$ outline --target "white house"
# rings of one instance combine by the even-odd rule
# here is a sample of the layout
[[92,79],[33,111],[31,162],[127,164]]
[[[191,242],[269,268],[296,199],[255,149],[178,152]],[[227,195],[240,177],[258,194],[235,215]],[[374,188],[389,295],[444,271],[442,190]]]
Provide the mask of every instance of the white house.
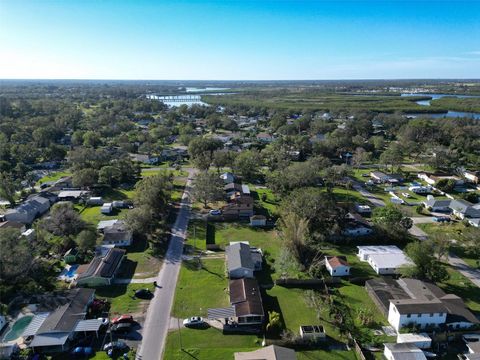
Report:
[[416,194],[426,194],[431,193],[432,189],[430,186],[413,185],[415,186],[413,186],[408,187],[410,188],[408,189]]
[[449,199],[435,199],[433,195],[428,195],[426,201],[423,201],[423,204],[426,208],[436,212],[446,212],[450,211],[451,200]]
[[102,197],[91,197],[87,200],[87,204],[90,205],[103,205],[103,201]]
[[364,225],[360,223],[354,223],[356,224],[352,224],[341,231],[344,236],[351,237],[356,237],[365,236],[373,233],[373,229],[371,227]]
[[376,273],[382,275],[390,275],[398,273],[399,268],[403,266],[412,264],[411,260],[396,246],[384,245],[378,246],[358,246],[359,252],[357,255],[361,261],[367,261]]
[[266,226],[266,224],[267,218],[263,215],[254,215],[250,217],[250,226],[255,227],[259,227]]
[[425,360],[427,359],[423,351],[413,344],[395,343],[384,343],[384,355],[387,360]]
[[30,224],[39,216],[43,214],[49,210],[50,206],[50,202],[47,198],[40,196],[34,196],[17,206],[16,208],[8,210],[5,215],[5,219],[8,221],[17,222],[25,224]]
[[335,256],[326,256],[325,259],[325,265],[327,270],[330,274],[332,277],[339,276],[346,276],[350,275],[350,267],[345,257]]
[[103,228],[103,234],[102,245],[112,245],[120,247],[129,246],[133,243],[133,235],[132,231],[128,230],[125,225],[123,221],[120,220],[115,222],[112,226],[108,226]]
[[388,316],[388,322],[398,331],[402,328],[407,326],[414,325],[424,328],[430,326],[436,327],[446,322],[447,315],[447,311],[443,303],[437,299],[420,301],[417,299],[400,299],[398,300],[390,300],[390,304]]

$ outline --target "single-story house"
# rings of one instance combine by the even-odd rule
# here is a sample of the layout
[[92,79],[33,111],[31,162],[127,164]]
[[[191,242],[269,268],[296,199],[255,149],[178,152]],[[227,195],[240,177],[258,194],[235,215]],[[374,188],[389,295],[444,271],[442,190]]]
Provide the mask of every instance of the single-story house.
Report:
[[455,181],[455,185],[457,186],[462,185],[464,184],[464,180],[456,176],[452,175],[442,175],[438,174],[418,173],[417,177],[423,180],[430,185],[434,185],[440,181],[441,180],[451,180]]
[[384,343],[384,355],[387,360],[425,360],[427,359],[423,351],[413,344],[405,343]]
[[450,207],[454,215],[462,220],[466,218],[480,218],[480,208],[465,200],[459,199],[453,199],[455,200],[451,200]]
[[342,230],[342,235],[349,237],[358,237],[365,236],[369,235],[373,233],[373,228],[368,225],[356,222],[353,222],[349,224]]
[[264,313],[261,295],[259,286],[256,280],[251,278],[244,278],[240,279],[230,279],[229,284],[230,303],[234,308],[235,315],[234,315],[232,320],[239,325],[259,325],[263,323],[264,319]]
[[346,276],[350,275],[350,266],[346,260],[346,257],[342,256],[326,256],[325,259],[325,265],[327,270],[330,274],[332,277],[339,276]]
[[50,201],[46,198],[42,196],[37,195],[28,199],[24,202],[17,206],[16,208],[7,210],[5,217],[7,221],[19,222],[25,224],[30,224],[38,217],[42,215],[48,211],[51,205]]
[[431,283],[421,281],[416,279],[402,278],[398,280],[391,279],[385,278],[372,279],[365,282],[365,286],[368,293],[381,312],[387,316],[389,323],[398,331],[405,326],[415,325],[423,328],[445,326],[452,330],[459,329],[467,329],[475,325],[480,323],[474,314],[470,312],[461,298],[453,294],[447,294],[437,286]]
[[238,352],[234,353],[234,360],[258,360],[260,359],[265,360],[296,360],[297,358],[294,350],[287,348],[275,345],[271,345],[258,350],[247,352]]
[[[84,320],[86,316],[88,307],[94,299],[95,289],[77,288],[68,292],[66,296],[66,301],[54,310],[50,312],[39,313],[35,315],[30,323],[24,331],[21,337],[34,336],[28,347],[33,348],[35,352],[62,352],[68,350],[70,346],[69,341],[73,339],[75,333],[91,331],[97,332],[101,325],[101,320],[95,320],[93,325],[90,320]],[[86,322],[90,322],[88,328],[83,326]]]
[[121,221],[117,219],[113,219],[111,220],[103,220],[98,222],[97,229],[98,231],[103,233],[103,232],[105,228],[113,226],[119,222]]
[[255,227],[259,227],[266,226],[266,224],[267,218],[263,215],[254,215],[250,217],[250,226]]
[[416,185],[412,185],[414,186],[410,186],[408,189],[416,194],[428,194],[432,192],[432,190],[431,186],[426,186]]
[[65,191],[61,191],[58,195],[58,200],[61,201],[77,201],[83,197],[89,194],[89,192],[88,191],[80,190],[63,190]]
[[472,219],[468,219],[468,223],[472,226],[478,228],[480,227],[480,218],[474,218]]
[[221,208],[223,216],[233,218],[249,218],[254,215],[253,201],[246,203],[235,201],[226,205]]
[[107,215],[112,213],[113,209],[113,207],[112,203],[104,203],[101,208],[101,210],[100,210],[102,214],[107,214]]
[[359,213],[359,214],[368,215],[372,213],[372,210],[370,206],[368,205],[356,204],[355,207],[355,211]]
[[159,164],[157,163],[161,160],[160,159],[158,156],[154,156],[143,154],[136,154],[130,153],[129,155],[132,161],[134,161],[150,165]]
[[121,247],[126,246],[130,246],[133,241],[133,232],[128,229],[123,221],[117,221],[114,225],[103,228],[103,234],[102,245],[113,245]]
[[357,256],[363,261],[367,261],[377,274],[382,275],[390,275],[397,274],[400,268],[404,266],[413,265],[412,261],[396,246],[358,246],[359,252]]
[[228,274],[230,278],[254,278],[254,271],[262,270],[262,261],[263,263],[262,255],[256,249],[252,249],[248,243],[242,242],[236,242],[227,246],[225,250]]
[[428,195],[426,200],[422,202],[425,207],[426,208],[436,212],[449,212],[450,210],[450,205],[452,200],[448,199],[437,199],[433,196],[432,195]]
[[125,254],[125,250],[116,248],[111,248],[105,256],[96,256],[90,263],[86,271],[78,275],[75,283],[79,286],[98,286],[111,285],[121,265]]
[[388,182],[388,181],[390,178],[390,176],[382,172],[378,171],[372,171],[371,173],[370,171],[370,176],[375,182],[384,183]]
[[270,143],[270,142],[274,141],[274,137],[271,135],[267,133],[260,133],[256,135],[256,139],[262,142]]

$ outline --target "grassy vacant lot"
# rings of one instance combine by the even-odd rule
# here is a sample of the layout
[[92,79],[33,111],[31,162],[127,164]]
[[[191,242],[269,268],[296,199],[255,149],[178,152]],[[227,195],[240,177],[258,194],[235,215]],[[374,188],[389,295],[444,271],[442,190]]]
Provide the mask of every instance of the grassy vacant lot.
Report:
[[[259,206],[260,207],[256,212],[256,213],[264,215],[268,217],[274,217],[278,215],[278,206],[280,205],[280,201],[271,190],[265,187],[260,187],[249,184],[252,196]],[[265,196],[265,200],[263,199]]]
[[207,260],[202,260],[202,266],[200,269],[196,261],[183,261],[177,286],[173,308],[173,316],[182,318],[199,315],[206,316],[208,308],[221,307],[228,306],[228,281],[225,275],[225,264],[224,259],[211,259]]
[[139,284],[117,285],[113,285],[96,288],[96,297],[106,299],[111,302],[111,308],[110,310],[111,314],[130,314],[137,313],[143,310],[144,306],[148,305],[149,301],[133,298],[134,291],[143,288],[148,288],[153,291],[153,284],[149,283],[147,284]]

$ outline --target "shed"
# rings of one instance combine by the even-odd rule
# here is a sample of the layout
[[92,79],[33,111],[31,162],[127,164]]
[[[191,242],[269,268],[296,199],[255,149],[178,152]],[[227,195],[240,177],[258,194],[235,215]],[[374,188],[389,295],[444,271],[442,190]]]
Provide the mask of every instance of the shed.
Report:
[[407,343],[416,345],[418,348],[423,349],[427,349],[431,347],[431,345],[432,339],[425,333],[418,333],[420,334],[412,333],[399,333],[397,337],[397,343]]

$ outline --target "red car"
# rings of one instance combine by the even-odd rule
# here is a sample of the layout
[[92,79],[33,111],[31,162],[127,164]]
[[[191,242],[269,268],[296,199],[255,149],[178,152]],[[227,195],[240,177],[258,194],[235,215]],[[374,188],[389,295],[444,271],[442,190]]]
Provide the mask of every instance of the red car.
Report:
[[133,323],[134,321],[132,316],[130,315],[121,315],[121,316],[113,318],[111,322],[111,324],[124,323]]

